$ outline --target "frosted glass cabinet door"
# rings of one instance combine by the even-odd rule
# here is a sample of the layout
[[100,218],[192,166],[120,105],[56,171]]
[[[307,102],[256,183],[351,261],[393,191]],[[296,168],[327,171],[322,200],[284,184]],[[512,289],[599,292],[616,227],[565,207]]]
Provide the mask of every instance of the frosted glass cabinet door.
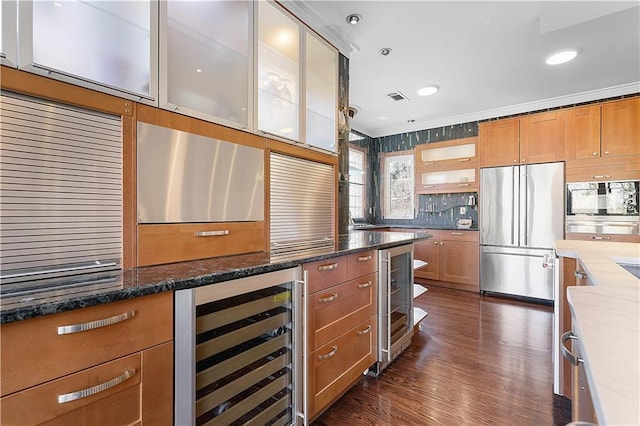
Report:
[[337,89],[337,52],[307,30],[306,35],[306,129],[306,142],[311,145],[335,152],[337,151],[336,105]]
[[300,26],[296,21],[269,3],[262,1],[258,5],[258,73],[257,77],[258,97],[258,129],[276,135],[295,140],[300,140],[299,122],[300,96],[299,61],[300,43]]
[[3,65],[15,67],[17,66],[17,4],[16,0],[2,0],[0,4],[0,63]]
[[[90,83],[96,83],[103,88],[117,89],[149,99],[155,97],[156,90],[152,81],[151,53],[152,49],[152,10],[150,1],[59,1],[38,0],[20,2],[20,67],[37,72],[43,69],[79,78]],[[31,28],[22,29],[25,21]]]
[[161,64],[160,71],[161,91],[160,106],[167,109],[178,110],[190,115],[206,119],[213,118],[236,127],[247,128],[249,123],[249,92],[251,61],[252,9],[252,1],[192,1],[170,0],[161,2],[161,12],[161,45],[163,49],[160,54]]

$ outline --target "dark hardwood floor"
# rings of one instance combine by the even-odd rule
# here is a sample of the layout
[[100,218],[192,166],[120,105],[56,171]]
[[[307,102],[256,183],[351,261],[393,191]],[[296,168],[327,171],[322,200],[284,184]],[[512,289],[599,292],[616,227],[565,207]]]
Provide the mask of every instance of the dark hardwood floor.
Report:
[[553,311],[550,307],[430,286],[428,291],[415,300],[415,305],[425,309],[429,314],[414,337],[412,345],[377,378],[365,377],[313,423],[314,426],[354,425],[564,425],[570,421],[570,405],[567,399],[553,395],[552,334]]

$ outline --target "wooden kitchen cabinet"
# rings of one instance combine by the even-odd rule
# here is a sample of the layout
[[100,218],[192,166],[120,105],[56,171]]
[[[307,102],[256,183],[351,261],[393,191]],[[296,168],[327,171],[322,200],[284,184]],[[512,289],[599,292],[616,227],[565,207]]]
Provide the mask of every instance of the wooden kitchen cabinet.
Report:
[[480,167],[491,167],[518,164],[519,160],[519,120],[516,118],[485,122],[479,124],[479,147]]
[[[171,424],[173,416],[173,300],[171,292],[167,292],[2,325],[1,412],[2,425],[45,424]],[[91,389],[85,396],[70,396],[75,392]],[[69,402],[60,401],[60,395],[68,395]],[[76,327],[85,331],[73,331]]]
[[421,194],[467,192],[477,191],[479,187],[478,160],[477,155],[477,137],[471,137],[442,142],[418,145],[415,150],[415,166],[416,172],[415,183],[416,193]]
[[308,382],[306,386],[308,397],[308,418],[312,419],[316,417],[349,389],[368,367],[377,361],[377,250],[371,250],[330,259],[304,264],[303,268],[308,274],[307,324],[308,346],[305,355],[308,359]]
[[640,179],[640,144],[637,140],[640,136],[640,98],[634,98],[566,110],[565,154],[566,160],[566,182],[583,182]]
[[426,230],[426,232],[433,235],[432,239],[414,242],[414,258],[428,263],[426,265],[413,271],[417,282],[477,292],[479,291],[479,231]]
[[611,156],[613,157],[635,155],[640,155],[640,97],[621,100],[602,104],[602,129],[601,142],[602,150],[601,152],[603,157]]
[[564,159],[565,116],[563,109],[549,112],[527,115],[521,117],[480,123],[479,127],[480,161],[480,167],[487,167],[504,166],[518,164],[528,164],[560,161]]
[[564,160],[565,122],[565,112],[562,110],[548,112],[528,115],[521,117],[519,121],[520,131],[519,164],[526,164],[552,162]]

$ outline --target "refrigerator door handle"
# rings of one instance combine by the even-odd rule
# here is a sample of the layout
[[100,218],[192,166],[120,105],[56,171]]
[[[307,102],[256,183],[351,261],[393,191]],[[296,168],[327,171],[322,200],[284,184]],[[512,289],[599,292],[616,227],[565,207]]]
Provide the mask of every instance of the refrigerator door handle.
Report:
[[518,197],[517,199],[516,182],[517,175],[516,171],[520,170],[514,166],[511,166],[512,170],[512,185],[511,189],[512,197],[512,210],[511,233],[511,245],[517,245],[515,238],[515,230],[516,218],[518,217],[517,208],[517,203]]

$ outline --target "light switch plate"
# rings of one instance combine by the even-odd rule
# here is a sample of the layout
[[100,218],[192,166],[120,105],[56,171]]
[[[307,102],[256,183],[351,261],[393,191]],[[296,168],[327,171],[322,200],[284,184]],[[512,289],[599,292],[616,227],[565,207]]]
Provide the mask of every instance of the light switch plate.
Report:
[[460,206],[460,214],[462,215],[466,214],[466,207],[462,206],[461,208]]

